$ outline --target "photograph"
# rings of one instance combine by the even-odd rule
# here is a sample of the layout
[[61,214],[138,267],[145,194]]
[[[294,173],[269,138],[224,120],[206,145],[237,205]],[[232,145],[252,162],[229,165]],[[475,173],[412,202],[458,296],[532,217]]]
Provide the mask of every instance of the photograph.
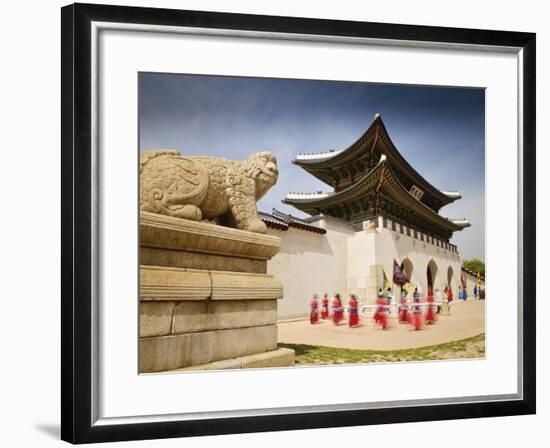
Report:
[[376,2],[275,0],[94,0],[84,3],[33,0],[3,4],[2,135],[7,158],[0,179],[6,202],[2,224],[2,422],[0,447],[61,448],[70,444],[117,448],[338,448],[351,444],[408,448],[543,447],[550,418],[550,387],[543,386],[550,368],[550,325],[544,325],[550,230],[550,138],[545,116],[550,114],[550,23],[544,2],[484,2],[469,0],[454,4],[433,0]]
[[486,302],[492,295],[485,287],[485,158],[486,92],[484,88],[153,72],[138,72],[139,212],[139,374],[177,373],[252,368],[280,368],[359,364],[446,361],[461,359],[485,360]]
[[[422,443],[467,443],[479,439],[474,427],[508,440],[486,417],[509,418],[537,413],[537,243],[537,128],[536,54],[539,24],[515,9],[506,20],[488,10],[481,16],[456,9],[451,16],[415,4],[416,17],[400,7],[378,16],[371,10],[337,8],[326,16],[311,8],[287,10],[212,8],[75,4],[61,8],[61,127],[46,126],[61,135],[61,224],[60,345],[60,373],[61,438],[71,444],[224,435],[260,440],[252,433],[269,432],[275,446],[285,442],[274,434],[286,433],[294,446],[296,434],[336,434],[326,446],[357,438],[383,444],[390,440],[415,440],[420,430]],[[516,427],[510,440],[521,439],[533,426]]]

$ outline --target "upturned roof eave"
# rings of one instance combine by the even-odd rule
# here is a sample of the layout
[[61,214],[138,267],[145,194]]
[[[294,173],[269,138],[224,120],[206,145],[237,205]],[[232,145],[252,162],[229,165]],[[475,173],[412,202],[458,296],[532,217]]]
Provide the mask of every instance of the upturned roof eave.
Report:
[[[378,114],[366,131],[346,149],[337,151],[334,155],[327,157],[323,157],[319,160],[309,159],[301,159],[295,158],[292,163],[302,167],[307,170],[307,168],[319,168],[319,169],[331,167],[336,165],[349,156],[350,151],[352,151],[363,141],[367,139],[377,123],[382,120]],[[327,152],[319,154],[322,156],[328,154]]]
[[[316,198],[308,199],[304,193],[304,199],[291,199],[286,197],[282,199],[283,203],[291,205],[297,205],[301,204],[315,206],[315,205],[324,206],[328,206],[336,200],[339,203],[346,199],[346,195],[352,194],[357,190],[373,176],[378,172],[378,168],[385,162],[381,162],[368,173],[368,174],[353,184],[344,189],[320,198]],[[316,193],[311,195],[314,196],[319,194]]]
[[418,186],[429,192],[441,202],[443,206],[450,204],[456,200],[460,199],[460,195],[454,197],[446,194],[432,184],[413,168],[401,154],[392,141],[380,115],[378,115],[366,131],[353,143],[347,148],[337,152],[333,156],[323,157],[318,160],[312,159],[294,159],[292,163],[301,167],[321,181],[328,184],[327,179],[329,175],[323,175],[324,170],[334,167],[344,162],[349,158],[351,153],[359,150],[360,143],[370,138],[377,125],[381,127],[382,133],[379,137],[387,141],[387,145],[382,146],[387,150],[383,153],[392,160],[399,164],[407,171],[411,174],[411,179],[420,185]]

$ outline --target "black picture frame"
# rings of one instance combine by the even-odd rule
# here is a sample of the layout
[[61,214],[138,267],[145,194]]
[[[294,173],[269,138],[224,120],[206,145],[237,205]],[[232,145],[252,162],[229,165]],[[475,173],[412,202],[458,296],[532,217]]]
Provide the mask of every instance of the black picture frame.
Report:
[[[515,415],[535,413],[536,405],[535,273],[536,269],[536,161],[535,120],[536,108],[535,71],[536,35],[531,33],[450,28],[238,14],[81,4],[74,4],[62,8],[61,58],[62,142],[62,276],[61,338],[62,342],[61,379],[61,438],[68,442],[79,443],[286,430]],[[520,289],[530,292],[521,309],[523,328],[522,342],[523,358],[523,398],[492,402],[415,406],[322,412],[206,419],[202,420],[104,425],[94,425],[92,413],[92,364],[93,360],[92,331],[92,206],[91,113],[91,25],[92,21],[100,21],[207,28],[384,39],[395,41],[435,42],[449,44],[472,44],[490,47],[504,46],[517,48],[522,54],[523,105],[522,110],[522,165],[523,193],[521,199],[523,220],[521,282]]]

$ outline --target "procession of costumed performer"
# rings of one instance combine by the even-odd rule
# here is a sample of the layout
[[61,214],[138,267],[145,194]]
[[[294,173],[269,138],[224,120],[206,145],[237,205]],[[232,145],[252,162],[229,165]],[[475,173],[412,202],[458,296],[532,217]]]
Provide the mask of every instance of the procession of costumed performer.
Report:
[[387,310],[390,315],[391,313],[391,308],[393,300],[393,295],[391,287],[387,287],[386,292],[386,298],[388,307]]
[[422,308],[420,304],[421,291],[419,286],[417,286],[414,291],[413,296],[413,301],[414,305],[412,306],[412,310],[411,323],[414,327],[415,330],[420,330],[423,324],[422,319]]
[[451,300],[453,300],[449,298],[449,290],[448,286],[445,286],[443,293],[442,308],[443,314],[446,315],[450,315],[451,307]]
[[319,305],[317,297],[317,295],[314,295],[313,298],[310,303],[310,322],[311,324],[315,324],[318,322],[319,318]]
[[329,315],[329,302],[328,295],[325,293],[322,300],[321,317],[323,319],[327,319]]
[[441,291],[438,289],[436,289],[435,296],[435,301],[437,309],[436,308],[436,313],[439,314],[441,313],[442,309],[442,303],[443,299]]
[[392,288],[391,289],[392,282],[390,278],[386,272],[385,269],[382,269],[382,282],[383,286],[382,290],[384,295],[386,299],[386,303],[388,306],[385,311],[389,314],[391,314],[391,306],[390,306],[393,299]]
[[428,325],[434,324],[436,319],[436,317],[434,311],[434,304],[433,306],[434,299],[433,295],[432,290],[431,288],[428,289],[427,302],[428,302],[426,314],[425,319],[425,323]]
[[352,294],[349,301],[348,306],[349,304],[349,317],[348,321],[349,323],[349,327],[354,327],[359,325],[359,304],[357,299],[355,295]]
[[401,292],[401,296],[399,308],[398,319],[399,323],[408,323],[409,321],[409,316],[407,300],[407,292],[404,288]]
[[388,329],[387,305],[387,300],[384,296],[382,289],[381,288],[378,290],[376,302],[377,306],[373,318],[376,324],[380,325],[384,331]]
[[[426,299],[426,310],[422,302],[422,288],[417,282],[412,295],[412,303],[409,304],[409,292],[412,287],[410,281],[404,271],[403,267],[394,260],[393,283],[400,286],[399,302],[397,308],[397,316],[398,322],[411,324],[414,330],[421,330],[425,325],[431,325],[437,322],[438,316],[442,311],[448,315],[450,310],[450,304],[453,300],[451,289],[447,284],[443,290],[428,288]],[[320,319],[327,319],[331,315],[334,325],[340,325],[345,319],[345,311],[340,294],[335,294],[332,300],[332,316],[329,311],[329,300],[326,292],[320,304],[316,293],[310,303],[310,324],[318,323]],[[375,311],[372,317],[376,325],[386,331],[389,327],[389,309],[392,305],[393,297],[390,278],[382,268],[382,279],[383,287],[378,288],[376,300]],[[350,294],[348,305],[348,324],[350,328],[360,327],[359,309],[360,305],[358,298],[355,294]]]
[[338,326],[343,319],[344,317],[344,311],[342,303],[340,296],[340,294],[336,294],[333,299],[332,303],[333,323]]

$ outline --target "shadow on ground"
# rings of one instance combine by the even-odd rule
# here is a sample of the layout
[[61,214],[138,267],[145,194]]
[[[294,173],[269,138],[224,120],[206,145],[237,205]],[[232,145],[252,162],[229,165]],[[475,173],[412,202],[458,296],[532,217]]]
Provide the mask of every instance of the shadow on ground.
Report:
[[51,423],[50,424],[46,423],[42,424],[38,424],[34,426],[39,431],[46,435],[52,437],[50,438],[60,439],[60,425]]

